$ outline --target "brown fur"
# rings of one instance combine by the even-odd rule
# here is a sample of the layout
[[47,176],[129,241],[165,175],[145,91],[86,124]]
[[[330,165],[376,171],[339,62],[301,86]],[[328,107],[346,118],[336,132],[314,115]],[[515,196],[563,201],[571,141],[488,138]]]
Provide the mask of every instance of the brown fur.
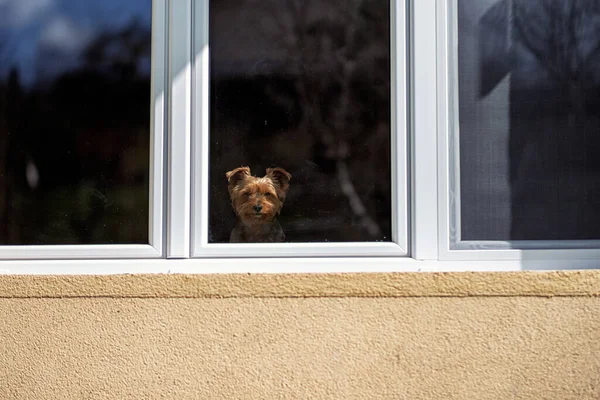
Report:
[[285,242],[285,234],[276,218],[280,213],[288,191],[291,175],[282,168],[268,168],[264,177],[256,177],[251,175],[250,167],[240,167],[226,173],[228,184],[228,189],[232,205],[237,217],[237,223],[230,236],[230,243],[281,242]]

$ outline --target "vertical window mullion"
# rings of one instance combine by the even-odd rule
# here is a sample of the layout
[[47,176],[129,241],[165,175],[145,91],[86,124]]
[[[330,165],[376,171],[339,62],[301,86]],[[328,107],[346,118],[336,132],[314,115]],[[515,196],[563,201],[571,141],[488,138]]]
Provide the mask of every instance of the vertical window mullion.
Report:
[[407,2],[403,0],[391,1],[390,35],[391,51],[390,57],[391,63],[390,69],[391,73],[391,148],[392,172],[391,176],[392,184],[392,239],[408,253],[408,228],[409,222],[408,199],[409,190],[408,186],[407,137],[408,126],[407,93],[409,93],[407,68],[407,51],[408,47],[407,26]]
[[436,92],[437,88],[436,51],[436,0],[415,0],[411,2],[412,8],[412,49],[411,53],[412,99],[412,178],[412,256],[417,259],[429,259],[434,260],[438,258],[438,188],[437,125]]
[[208,214],[209,167],[208,163],[209,149],[209,37],[208,29],[209,23],[209,0],[197,0],[194,4],[193,15],[193,56],[194,61],[193,78],[194,85],[193,102],[193,129],[192,144],[195,156],[192,161],[192,179],[193,185],[192,218],[194,225],[192,232],[192,256],[197,256],[200,250],[198,243],[208,243]]
[[168,66],[166,55],[168,38],[167,30],[168,22],[168,10],[166,0],[153,0],[152,35],[152,65],[153,71],[151,108],[152,106],[150,175],[149,184],[150,189],[149,226],[149,237],[150,243],[162,256],[164,252],[164,230],[165,222],[164,203],[166,196],[164,195],[165,185],[164,179],[165,145],[166,82]]
[[192,72],[191,59],[192,27],[192,0],[178,0],[169,2],[169,74],[170,96],[169,101],[168,164],[167,243],[167,258],[189,258],[190,236],[191,166],[191,114]]

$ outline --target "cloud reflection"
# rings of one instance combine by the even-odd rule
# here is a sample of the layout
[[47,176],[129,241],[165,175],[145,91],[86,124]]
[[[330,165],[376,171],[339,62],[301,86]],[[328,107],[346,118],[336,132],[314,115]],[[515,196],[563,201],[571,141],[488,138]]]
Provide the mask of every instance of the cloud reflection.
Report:
[[39,16],[49,11],[54,6],[54,0],[21,0],[17,1],[9,0],[0,0],[0,27],[18,27],[31,22],[33,20]]
[[42,30],[40,38],[41,45],[45,47],[51,47],[62,52],[79,52],[89,41],[92,35],[91,30],[85,28],[75,23],[72,19],[59,15],[52,19]]

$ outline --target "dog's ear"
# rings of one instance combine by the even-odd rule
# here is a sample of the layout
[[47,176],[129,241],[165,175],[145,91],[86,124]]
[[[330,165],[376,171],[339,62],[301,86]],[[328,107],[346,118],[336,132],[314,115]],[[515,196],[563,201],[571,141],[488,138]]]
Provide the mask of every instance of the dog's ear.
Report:
[[275,168],[268,168],[266,171],[267,174],[266,177],[270,178],[274,183],[276,187],[278,195],[282,201],[284,201],[289,187],[289,183],[291,179],[292,175],[283,169],[284,168],[277,167]]
[[251,176],[251,172],[249,167],[240,167],[226,173],[226,177],[228,181],[229,187],[233,187],[234,186],[240,181],[246,178],[247,177]]

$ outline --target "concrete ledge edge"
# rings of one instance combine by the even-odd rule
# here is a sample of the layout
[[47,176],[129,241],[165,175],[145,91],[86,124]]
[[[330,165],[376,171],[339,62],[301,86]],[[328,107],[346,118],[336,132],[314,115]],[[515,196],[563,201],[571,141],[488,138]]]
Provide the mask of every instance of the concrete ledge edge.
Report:
[[565,271],[561,272],[505,272],[393,273],[302,274],[153,274],[92,275],[0,275],[0,298],[96,298],[100,297],[115,298],[282,298],[347,297],[381,298],[398,297],[510,297],[527,296],[550,297],[600,297],[600,271]]

